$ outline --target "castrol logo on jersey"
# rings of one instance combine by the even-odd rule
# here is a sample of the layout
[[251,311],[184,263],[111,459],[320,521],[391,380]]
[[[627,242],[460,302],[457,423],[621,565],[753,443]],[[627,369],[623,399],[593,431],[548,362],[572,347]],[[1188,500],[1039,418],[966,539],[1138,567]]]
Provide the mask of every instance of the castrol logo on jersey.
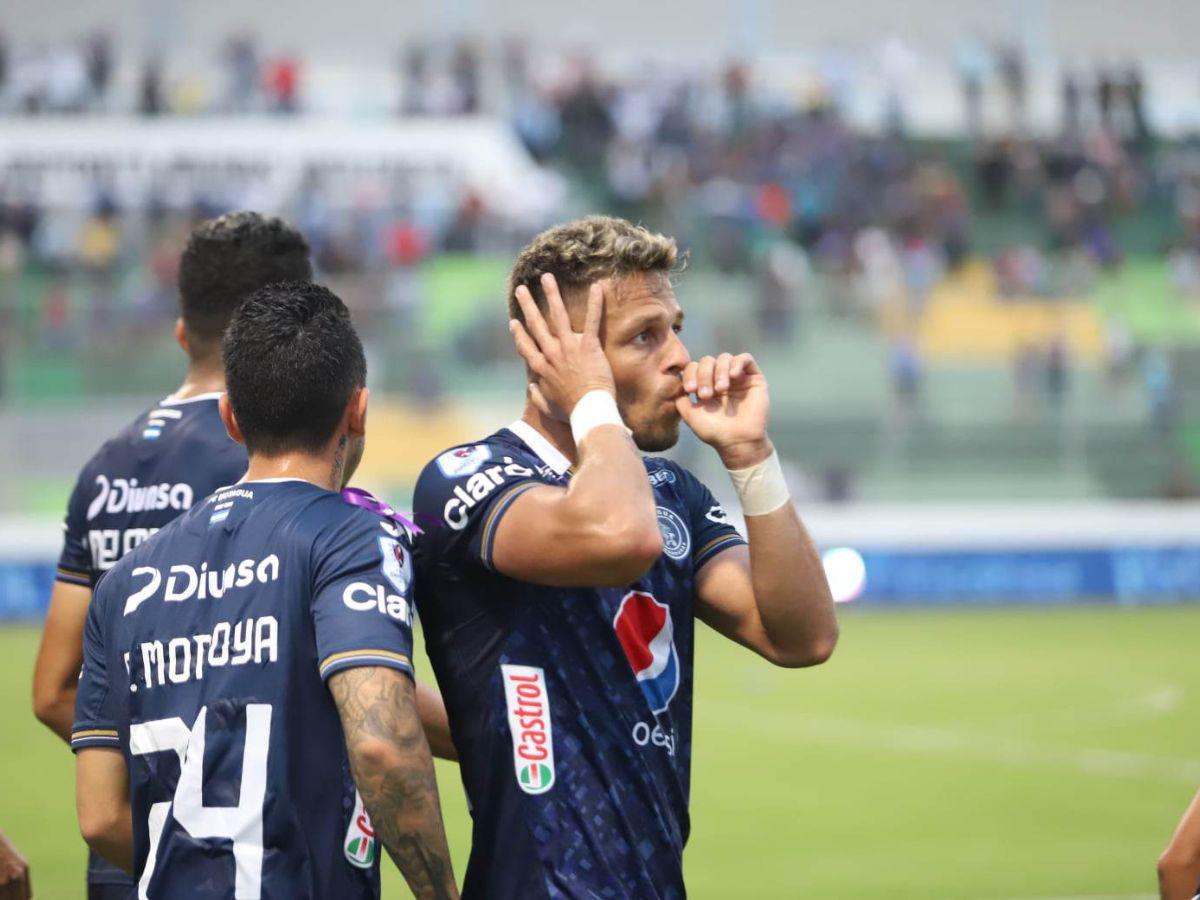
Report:
[[543,668],[509,664],[501,664],[501,670],[505,693],[509,725],[512,736],[515,774],[519,787],[528,794],[540,794],[549,790],[555,782],[555,772],[550,704]]
[[622,600],[614,620],[614,629],[637,680],[653,712],[657,714],[666,711],[680,684],[680,666],[673,638],[673,625],[669,606],[655,599],[651,594],[632,590]]

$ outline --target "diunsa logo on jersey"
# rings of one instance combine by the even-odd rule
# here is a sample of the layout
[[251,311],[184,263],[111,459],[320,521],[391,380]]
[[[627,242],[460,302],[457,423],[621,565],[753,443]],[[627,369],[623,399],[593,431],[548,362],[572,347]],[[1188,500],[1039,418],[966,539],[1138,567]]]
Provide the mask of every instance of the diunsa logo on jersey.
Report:
[[669,606],[645,592],[631,591],[623,599],[614,620],[614,629],[637,680],[653,712],[657,714],[666,711],[680,684],[680,666],[673,638],[673,623]]
[[505,693],[509,725],[512,736],[515,774],[519,786],[525,793],[537,795],[547,791],[554,785],[555,773],[550,703],[543,668],[502,663],[501,670]]
[[102,512],[113,514],[127,512],[155,511],[169,509],[181,511],[189,509],[193,502],[193,489],[186,483],[172,484],[167,482],[139,486],[138,479],[115,478],[110,481],[106,475],[98,474],[94,480],[98,491],[87,509],[86,518],[89,522]]
[[475,473],[485,462],[491,458],[491,450],[485,445],[468,446],[448,451],[438,456],[436,462],[443,475],[453,478]]

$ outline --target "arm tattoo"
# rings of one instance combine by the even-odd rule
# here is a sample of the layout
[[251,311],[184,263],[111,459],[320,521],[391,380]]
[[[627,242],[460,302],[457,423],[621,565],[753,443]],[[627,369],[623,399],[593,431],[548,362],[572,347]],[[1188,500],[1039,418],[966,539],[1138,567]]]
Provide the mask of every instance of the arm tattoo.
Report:
[[329,679],[329,686],[340,715],[354,778],[378,835],[417,898],[449,898],[457,896],[442,820],[432,760],[418,715],[412,681],[404,673],[385,667],[359,667],[337,673]]

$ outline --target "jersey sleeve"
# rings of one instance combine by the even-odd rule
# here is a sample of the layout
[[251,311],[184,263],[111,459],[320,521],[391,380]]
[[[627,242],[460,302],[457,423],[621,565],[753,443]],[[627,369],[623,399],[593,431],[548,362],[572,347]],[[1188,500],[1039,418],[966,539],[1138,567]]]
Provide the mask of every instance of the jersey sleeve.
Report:
[[493,554],[497,525],[520,494],[544,484],[531,466],[494,445],[480,444],[447,451],[428,464],[420,475],[414,495],[414,508],[418,524],[427,532],[428,546],[435,546],[439,561],[453,564],[474,563],[493,569]]
[[56,580],[89,588],[94,587],[92,562],[86,528],[88,497],[91,486],[89,472],[86,468],[79,478],[68,502],[67,513],[63,523],[63,544],[56,571]]
[[729,520],[727,512],[703,483],[681,467],[674,467],[680,477],[680,486],[689,514],[693,548],[692,557],[694,570],[698,571],[717,554],[730,547],[745,544],[745,540]]
[[348,517],[338,522],[316,546],[312,608],[319,672],[323,680],[341,670],[361,666],[385,666],[412,674],[412,611],[411,600],[412,568],[411,543],[406,533],[369,512],[346,510]]
[[75,713],[70,742],[72,751],[93,747],[106,747],[120,749],[117,702],[119,694],[116,688],[120,680],[110,680],[108,672],[103,594],[105,589],[101,586],[89,607],[84,631],[83,650],[83,664],[77,691]]

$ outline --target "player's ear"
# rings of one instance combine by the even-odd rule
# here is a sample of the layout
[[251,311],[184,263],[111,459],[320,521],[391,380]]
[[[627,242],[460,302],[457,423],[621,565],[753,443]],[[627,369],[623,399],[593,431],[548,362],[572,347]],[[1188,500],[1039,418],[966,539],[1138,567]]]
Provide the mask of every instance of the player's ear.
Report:
[[175,339],[184,352],[190,356],[190,346],[184,321],[181,316],[176,320],[174,332]]
[[218,401],[219,413],[223,423],[229,435],[236,443],[244,445],[245,441],[237,422],[229,399],[228,392],[223,392]]
[[347,411],[347,426],[349,434],[353,437],[360,437],[365,435],[367,411],[369,398],[369,388],[361,387],[351,397]]

